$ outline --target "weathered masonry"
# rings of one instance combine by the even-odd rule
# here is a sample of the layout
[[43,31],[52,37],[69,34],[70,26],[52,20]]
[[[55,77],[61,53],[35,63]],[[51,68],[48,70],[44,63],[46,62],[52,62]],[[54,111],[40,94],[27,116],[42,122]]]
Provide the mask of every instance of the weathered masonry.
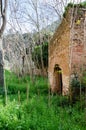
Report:
[[83,71],[86,71],[86,11],[84,8],[76,7],[74,8],[70,8],[66,15],[65,20],[64,17],[60,25],[56,31],[53,37],[50,42],[49,47],[49,67],[48,71],[50,84],[51,88],[51,91],[60,94],[67,94],[69,91],[70,82],[73,77],[78,78],[81,73],[83,67]]

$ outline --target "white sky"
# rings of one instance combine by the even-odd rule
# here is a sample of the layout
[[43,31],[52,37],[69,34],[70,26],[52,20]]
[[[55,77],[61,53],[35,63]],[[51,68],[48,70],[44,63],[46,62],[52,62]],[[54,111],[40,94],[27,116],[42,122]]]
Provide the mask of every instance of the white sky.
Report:
[[[33,20],[36,20],[36,17],[35,12],[33,8],[30,4],[31,0],[15,0],[9,0],[8,15],[8,23],[7,21],[6,31],[10,29],[12,29],[16,31],[17,30],[21,30],[23,32],[29,32],[33,29],[35,29],[34,22],[32,24],[31,21],[28,16],[29,13]],[[39,22],[40,22],[41,27],[45,27],[49,24],[58,19],[58,17],[54,10],[52,9],[54,8],[49,8],[48,4],[49,5],[50,4],[54,6],[54,3],[55,5],[57,1],[60,4],[58,5],[57,6],[59,14],[61,14],[63,9],[64,5],[70,2],[77,3],[83,2],[85,0],[38,0],[39,2],[41,6],[39,7],[42,9],[39,9],[38,14],[40,18]],[[36,2],[37,0],[33,0],[31,1],[35,1]],[[46,4],[46,8],[45,6]]]

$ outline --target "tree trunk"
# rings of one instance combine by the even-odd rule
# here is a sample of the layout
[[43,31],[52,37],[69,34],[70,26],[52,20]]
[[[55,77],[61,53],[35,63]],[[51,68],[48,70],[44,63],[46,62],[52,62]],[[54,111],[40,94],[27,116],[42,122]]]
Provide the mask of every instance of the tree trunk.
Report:
[[3,59],[3,55],[2,42],[2,38],[0,38],[0,87],[4,87],[4,68],[3,65],[4,67]]

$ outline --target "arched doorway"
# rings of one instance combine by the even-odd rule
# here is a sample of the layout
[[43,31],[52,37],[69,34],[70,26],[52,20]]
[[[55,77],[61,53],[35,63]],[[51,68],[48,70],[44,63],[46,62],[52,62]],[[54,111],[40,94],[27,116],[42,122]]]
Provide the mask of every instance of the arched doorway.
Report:
[[61,94],[62,94],[62,71],[58,64],[56,64],[54,68],[54,89],[56,93]]

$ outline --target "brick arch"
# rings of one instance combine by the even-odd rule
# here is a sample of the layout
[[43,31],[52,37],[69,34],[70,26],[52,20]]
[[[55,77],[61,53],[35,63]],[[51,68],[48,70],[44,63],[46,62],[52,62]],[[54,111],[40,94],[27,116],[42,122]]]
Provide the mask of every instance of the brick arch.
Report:
[[56,63],[53,69],[53,85],[51,89],[53,93],[54,92],[60,94],[62,94],[62,89],[63,85],[62,80],[62,71],[61,67],[57,64]]

